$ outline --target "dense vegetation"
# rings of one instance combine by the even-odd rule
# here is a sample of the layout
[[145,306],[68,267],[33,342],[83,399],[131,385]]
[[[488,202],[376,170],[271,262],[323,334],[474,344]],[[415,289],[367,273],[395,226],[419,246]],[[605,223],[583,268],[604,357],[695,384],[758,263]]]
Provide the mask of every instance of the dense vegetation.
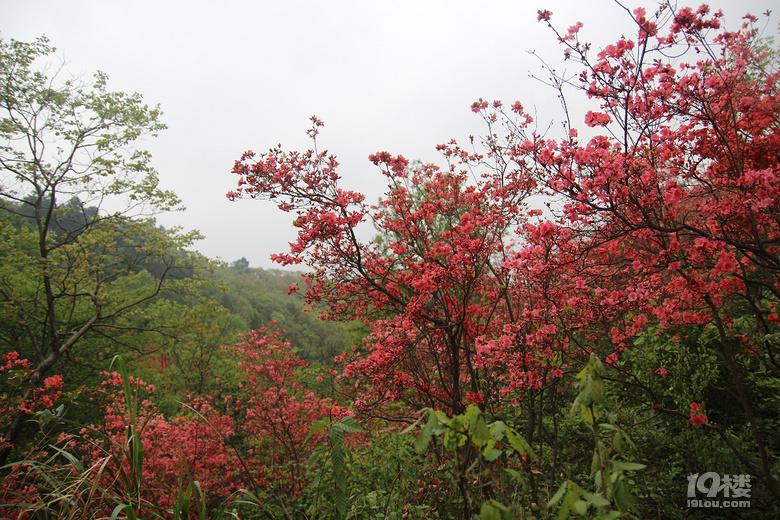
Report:
[[[10,518],[772,518],[780,514],[780,399],[780,69],[772,42],[761,37],[750,15],[737,33],[721,29],[721,14],[664,5],[653,15],[635,10],[636,40],[623,38],[596,53],[579,38],[580,24],[556,32],[549,11],[539,11],[581,74],[563,78],[550,69],[550,86],[570,108],[577,93],[586,127],[575,128],[576,114],[567,111],[562,136],[542,134],[521,104],[479,101],[472,106],[489,130],[465,148],[454,141],[437,146],[445,165],[417,163],[381,151],[369,157],[388,182],[384,197],[374,205],[340,185],[336,158],[315,146],[323,121],[312,117],[312,151],[247,152],[234,164],[239,186],[227,196],[267,199],[297,216],[298,240],[275,261],[305,268],[305,274],[252,268],[244,258],[224,266],[193,251],[197,234],[157,227],[153,215],[179,206],[174,194],[160,190],[148,153],[133,148],[139,136],[163,130],[158,109],[146,106],[139,95],[110,92],[102,73],[91,84],[57,83],[34,66],[53,51],[46,40],[0,43],[2,74],[0,241],[0,396],[0,514]],[[373,224],[374,240],[362,239]]]

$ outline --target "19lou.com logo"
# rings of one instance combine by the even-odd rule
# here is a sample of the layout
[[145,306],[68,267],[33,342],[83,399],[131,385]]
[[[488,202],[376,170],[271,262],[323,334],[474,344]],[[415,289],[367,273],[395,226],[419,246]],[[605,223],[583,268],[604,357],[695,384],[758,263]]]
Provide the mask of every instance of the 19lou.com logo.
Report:
[[687,499],[687,506],[697,508],[701,507],[722,508],[729,508],[750,507],[750,496],[751,490],[750,475],[720,475],[714,472],[708,472],[701,474],[688,475]]

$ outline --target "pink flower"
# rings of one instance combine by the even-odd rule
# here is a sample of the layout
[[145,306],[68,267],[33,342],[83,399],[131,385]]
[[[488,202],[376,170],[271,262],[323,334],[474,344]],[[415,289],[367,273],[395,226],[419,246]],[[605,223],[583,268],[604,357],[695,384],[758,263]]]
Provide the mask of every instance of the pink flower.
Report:
[[575,38],[579,31],[583,26],[583,22],[577,22],[576,24],[568,28],[567,35],[564,39],[564,40],[571,41],[575,40]]
[[537,20],[538,21],[549,21],[553,13],[549,10],[538,10],[537,15],[538,13]]
[[588,111],[585,117],[585,124],[590,127],[604,126],[611,122],[611,119],[609,115],[599,112]]

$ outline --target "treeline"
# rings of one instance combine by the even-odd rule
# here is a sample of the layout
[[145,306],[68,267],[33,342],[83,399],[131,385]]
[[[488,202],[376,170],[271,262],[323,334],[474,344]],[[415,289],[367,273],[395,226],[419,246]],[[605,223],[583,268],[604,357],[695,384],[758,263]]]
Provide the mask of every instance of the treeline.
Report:
[[248,331],[266,327],[273,323],[285,332],[285,336],[289,339],[296,354],[308,362],[329,365],[333,364],[333,358],[352,345],[360,343],[365,332],[358,324],[337,321],[323,320],[319,314],[324,310],[319,308],[307,309],[305,305],[305,285],[302,273],[288,270],[253,268],[242,258],[217,271],[215,278],[224,284],[225,291],[215,295],[215,299],[233,315],[235,330]]

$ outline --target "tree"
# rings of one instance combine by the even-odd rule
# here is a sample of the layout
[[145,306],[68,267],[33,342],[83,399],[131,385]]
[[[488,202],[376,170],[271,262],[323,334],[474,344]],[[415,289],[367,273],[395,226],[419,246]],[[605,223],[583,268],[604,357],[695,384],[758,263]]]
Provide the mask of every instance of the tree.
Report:
[[[742,28],[732,33],[721,28],[722,14],[664,5],[650,18],[642,8],[633,12],[637,39],[622,38],[591,57],[590,45],[579,40],[581,23],[557,34],[567,58],[579,64],[582,73],[566,78],[551,72],[551,82],[569,108],[567,87],[576,87],[593,109],[584,114],[585,131],[579,132],[566,112],[563,137],[542,136],[519,101],[506,110],[501,102],[477,101],[471,110],[483,116],[489,132],[469,153],[453,142],[438,147],[447,160],[447,169],[415,164],[383,152],[369,157],[388,178],[388,191],[379,206],[367,206],[362,195],[339,188],[336,158],[315,148],[302,154],[273,149],[259,157],[248,151],[234,166],[240,185],[228,197],[252,196],[276,201],[281,210],[298,212],[299,239],[277,261],[311,266],[309,300],[335,315],[368,322],[373,332],[364,351],[345,357],[344,376],[364,376],[376,396],[460,412],[469,400],[496,414],[502,404],[524,403],[527,440],[553,446],[551,475],[557,474],[559,379],[586,366],[593,352],[605,360],[609,379],[619,382],[639,425],[663,415],[694,428],[705,426],[776,501],[776,409],[759,410],[777,388],[780,267],[780,131],[777,63],[748,15]],[[652,367],[654,377],[666,377],[664,366],[647,367],[648,360],[661,358],[658,336],[680,348],[700,344],[715,361],[717,374],[707,382],[680,380],[691,402],[662,406],[670,391],[659,392],[641,371]],[[721,421],[704,409],[694,391],[731,394],[740,411],[721,410]],[[383,233],[382,241],[360,242],[355,227],[371,218]],[[532,194],[546,195],[550,212],[523,211],[523,200]],[[541,416],[551,400],[553,426],[548,430]],[[539,21],[550,23],[551,12],[539,11]],[[744,434],[735,443],[731,432],[744,427]],[[767,375],[764,382],[750,376],[753,370]],[[322,123],[314,117],[313,138]]]
[[[776,339],[780,226],[780,189],[777,61],[760,38],[755,17],[747,15],[739,32],[722,29],[722,13],[710,13],[708,7],[676,9],[666,3],[650,18],[641,7],[632,13],[637,29],[637,40],[623,39],[602,49],[593,59],[579,36],[581,23],[556,34],[565,47],[565,56],[580,63],[583,72],[570,78],[551,73],[552,82],[566,103],[569,86],[585,94],[596,106],[584,115],[589,137],[583,140],[567,119],[567,138],[547,140],[485,104],[478,108],[489,124],[499,120],[510,128],[506,139],[488,136],[484,145],[527,167],[556,200],[554,219],[540,222],[525,238],[530,244],[511,261],[518,275],[539,267],[555,278],[543,308],[562,323],[568,341],[579,348],[599,347],[609,363],[620,368],[619,379],[644,395],[633,394],[655,410],[650,416],[666,413],[688,418],[685,409],[664,409],[659,394],[634,370],[661,353],[646,348],[664,343],[647,339],[661,336],[681,347],[695,349],[698,342],[717,361],[718,373],[706,391],[726,393],[741,410],[721,424],[708,424],[744,467],[776,497],[778,493],[772,474],[777,455],[771,444],[774,411],[760,408],[769,401],[779,370]],[[750,432],[736,443],[726,433],[737,422]],[[694,427],[707,423],[706,414],[690,414]],[[768,376],[762,383],[750,377],[754,369]],[[539,11],[539,21],[550,23],[551,12]],[[686,394],[701,382],[688,381],[681,391]],[[665,377],[665,367],[652,367]],[[699,396],[689,396],[697,409]]]
[[[643,8],[632,13],[638,29],[637,40],[622,40],[602,50],[593,61],[587,55],[576,26],[560,37],[571,56],[584,66],[578,86],[600,105],[598,111],[588,112],[584,121],[599,134],[581,145],[575,133],[562,142],[535,140],[540,179],[564,200],[559,225],[579,231],[580,270],[587,275],[607,264],[611,279],[617,281],[609,297],[628,317],[611,336],[618,353],[645,323],[658,324],[663,331],[702,326],[710,333],[708,343],[723,361],[731,395],[735,396],[750,432],[749,441],[738,447],[727,441],[722,427],[712,425],[748,471],[761,477],[765,486],[778,496],[772,465],[776,456],[766,442],[773,424],[758,415],[756,409],[765,395],[758,385],[746,386],[749,373],[744,366],[761,367],[772,379],[780,373],[776,341],[777,304],[780,299],[780,131],[778,85],[780,73],[773,55],[760,40],[756,17],[747,15],[739,32],[722,30],[722,12],[710,13],[708,7],[675,9],[667,3],[650,19]],[[667,56],[693,50],[695,59],[668,60]]]
[[[512,305],[504,298],[508,280],[502,265],[507,230],[524,222],[523,201],[534,183],[524,172],[497,164],[495,171],[471,184],[468,163],[479,163],[482,157],[465,152],[453,143],[440,148],[453,162],[446,170],[429,164],[410,167],[407,159],[380,152],[368,158],[381,168],[389,183],[386,198],[372,213],[362,195],[339,188],[335,157],[323,152],[289,153],[274,148],[257,162],[250,151],[233,168],[241,177],[238,191],[228,195],[280,199],[279,208],[298,213],[299,238],[289,254],[275,257],[284,264],[304,263],[315,269],[308,279],[307,302],[326,308],[325,314],[363,320],[373,328],[368,353],[357,352],[350,360],[346,373],[371,377],[371,390],[378,401],[402,399],[416,407],[431,406],[461,413],[469,400],[484,400],[484,392],[498,399],[497,388],[483,385],[486,375],[477,349],[478,339],[490,333],[502,317],[512,313]],[[384,236],[382,242],[366,243],[359,241],[355,228],[369,217]],[[312,138],[322,123],[313,117]],[[367,408],[375,405],[367,397],[363,403]]]
[[[145,105],[140,95],[108,91],[106,74],[98,72],[91,83],[67,76],[63,66],[52,68],[53,49],[44,36],[31,43],[0,40],[0,211],[3,215],[0,248],[0,302],[5,320],[13,324],[15,335],[2,349],[24,351],[23,357],[33,359],[26,398],[30,398],[47,373],[90,335],[123,340],[129,332],[120,321],[159,295],[172,279],[192,275],[195,258],[183,253],[198,234],[159,229],[148,219],[156,212],[177,209],[180,205],[174,193],[161,189],[148,152],[135,147],[136,140],[164,129],[159,108]],[[153,263],[156,268],[154,283],[134,287],[131,279]],[[20,414],[6,428],[5,439],[13,445],[25,421]],[[2,450],[0,461],[5,461],[9,450]]]

